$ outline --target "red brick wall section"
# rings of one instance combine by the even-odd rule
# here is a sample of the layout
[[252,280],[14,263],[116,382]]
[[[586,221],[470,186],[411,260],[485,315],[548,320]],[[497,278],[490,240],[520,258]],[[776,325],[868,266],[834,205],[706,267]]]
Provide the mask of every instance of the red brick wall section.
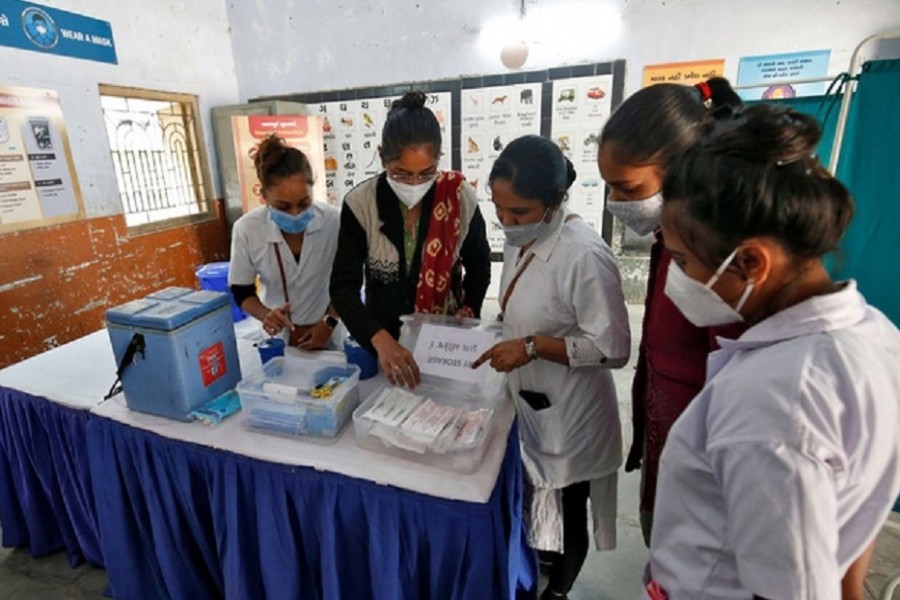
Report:
[[197,287],[195,270],[198,265],[227,259],[229,248],[227,228],[221,216],[213,220],[129,237],[122,215],[90,219],[0,236],[0,368],[4,367],[88,334],[105,326],[105,309],[169,286]]

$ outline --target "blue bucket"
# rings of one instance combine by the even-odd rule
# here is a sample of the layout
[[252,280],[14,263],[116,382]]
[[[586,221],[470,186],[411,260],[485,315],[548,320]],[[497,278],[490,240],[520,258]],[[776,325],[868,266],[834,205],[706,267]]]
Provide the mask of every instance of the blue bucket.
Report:
[[228,293],[230,300],[232,318],[234,322],[238,322],[248,317],[237,305],[231,295],[228,283],[229,266],[229,262],[217,262],[204,265],[197,268],[195,272],[199,282],[201,289]]

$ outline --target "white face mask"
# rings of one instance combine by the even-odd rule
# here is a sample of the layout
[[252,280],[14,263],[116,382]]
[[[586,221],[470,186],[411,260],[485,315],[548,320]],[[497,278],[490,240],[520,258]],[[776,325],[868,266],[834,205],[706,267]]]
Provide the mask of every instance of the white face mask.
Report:
[[551,209],[547,208],[539,221],[531,224],[502,226],[507,243],[514,247],[522,247],[531,242],[537,239],[549,228],[549,224],[545,220],[548,212]]
[[613,216],[620,220],[628,227],[641,236],[649,234],[660,225],[663,203],[663,198],[661,191],[645,199],[632,201],[608,201],[606,207]]
[[402,202],[410,209],[420,202],[434,183],[434,179],[418,184],[407,184],[393,180],[390,176],[386,176],[387,183]]
[[737,248],[725,260],[706,284],[690,278],[674,261],[670,262],[664,292],[685,317],[689,321],[697,327],[709,327],[736,323],[745,321],[740,311],[754,288],[754,283],[749,281],[736,306],[732,307],[711,289],[736,255]]

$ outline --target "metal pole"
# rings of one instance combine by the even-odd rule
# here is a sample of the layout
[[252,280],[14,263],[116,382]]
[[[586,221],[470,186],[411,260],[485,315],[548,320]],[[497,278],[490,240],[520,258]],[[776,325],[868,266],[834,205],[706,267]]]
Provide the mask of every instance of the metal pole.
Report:
[[793,79],[787,79],[772,81],[768,81],[761,83],[756,83],[732,86],[733,90],[760,88],[764,88],[772,86],[789,84],[792,85],[814,83],[829,82],[833,80],[833,77],[814,77],[816,78]]
[[[834,141],[829,162],[829,171],[835,176],[838,164],[841,148],[849,114],[850,104],[856,85],[856,81],[851,79],[846,86],[843,97],[836,127]],[[852,56],[848,72],[851,77],[855,77],[858,73],[860,67],[861,53],[862,48],[870,42],[874,41],[900,38],[900,31],[893,31],[880,34],[876,34],[864,39],[855,49]]]

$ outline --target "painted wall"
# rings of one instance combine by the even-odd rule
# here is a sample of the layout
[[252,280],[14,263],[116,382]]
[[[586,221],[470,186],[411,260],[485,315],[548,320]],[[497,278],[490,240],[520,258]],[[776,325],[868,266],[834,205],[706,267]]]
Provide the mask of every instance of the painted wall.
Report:
[[0,84],[58,90],[87,215],[83,221],[0,236],[0,368],[102,327],[105,308],[169,285],[194,285],[194,269],[198,264],[227,258],[227,227],[218,215],[205,223],[137,236],[130,235],[125,226],[99,102],[98,83],[199,95],[205,141],[213,173],[216,198],[219,194],[209,108],[239,100],[227,16],[223,0],[160,1],[121,0],[101,2],[86,0],[58,0],[46,5],[111,21],[119,62],[117,66],[0,47]]
[[[496,20],[517,15],[519,0],[343,0],[269,1],[227,0],[234,44],[235,64],[242,100],[262,96],[506,72],[499,60],[499,46],[481,43],[483,28],[496,43],[511,27]],[[728,77],[735,78],[739,56],[814,49],[832,49],[830,71],[835,74],[847,68],[853,48],[869,34],[900,28],[900,1],[888,0],[526,0],[526,15],[538,23],[528,35],[544,38],[533,43],[525,70],[621,58],[627,59],[626,95],[639,88],[643,64],[710,58],[725,58]]]

